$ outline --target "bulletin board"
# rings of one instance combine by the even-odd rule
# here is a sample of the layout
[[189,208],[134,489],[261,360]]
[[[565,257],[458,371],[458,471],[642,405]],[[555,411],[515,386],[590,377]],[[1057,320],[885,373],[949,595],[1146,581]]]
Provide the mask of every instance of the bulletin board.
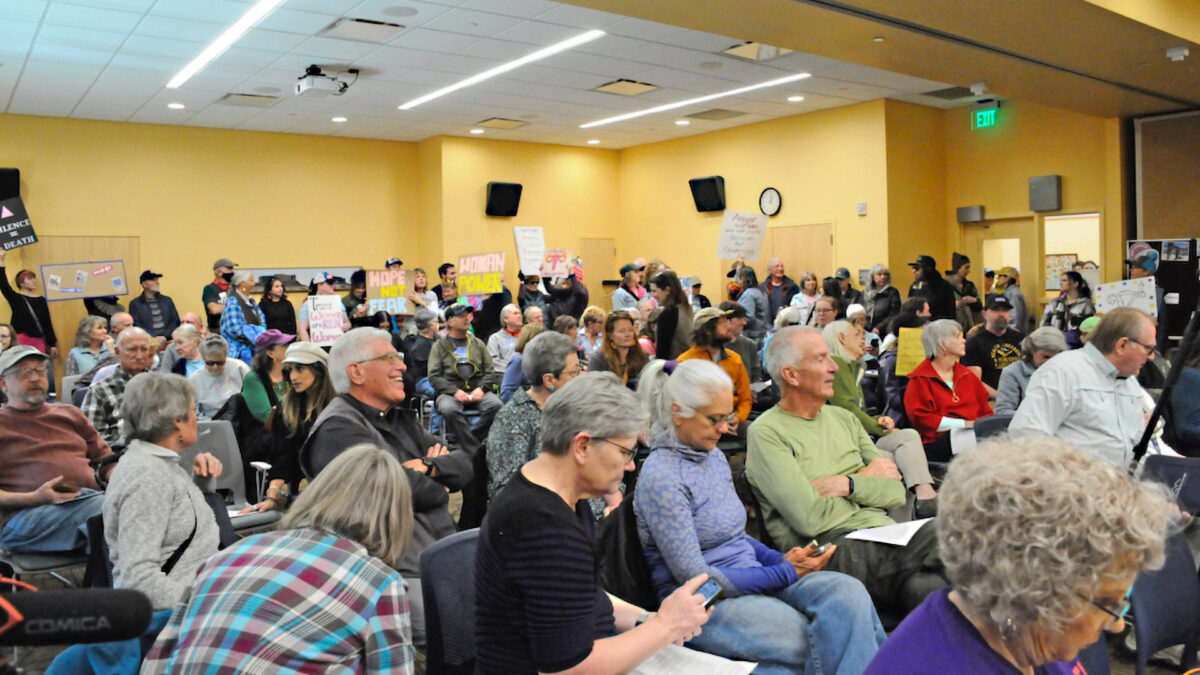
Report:
[[41,265],[40,277],[42,282],[45,298],[50,302],[107,296],[121,296],[130,294],[126,278],[124,260],[109,260]]
[[1160,310],[1166,310],[1168,318],[1167,325],[1169,337],[1174,341],[1180,338],[1192,313],[1200,302],[1200,286],[1197,282],[1200,275],[1200,240],[1192,239],[1158,240],[1143,239],[1126,241],[1126,259],[1152,250],[1157,254],[1158,264],[1154,274],[1157,285],[1165,290],[1164,306]]

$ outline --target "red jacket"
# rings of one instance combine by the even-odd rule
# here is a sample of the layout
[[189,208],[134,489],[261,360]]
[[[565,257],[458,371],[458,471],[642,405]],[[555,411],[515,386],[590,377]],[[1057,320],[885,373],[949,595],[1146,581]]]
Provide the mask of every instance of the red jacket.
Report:
[[952,391],[937,372],[929,359],[924,359],[910,375],[904,397],[905,411],[912,426],[919,432],[922,442],[926,444],[933,442],[940,434],[937,429],[943,417],[973,420],[990,415],[994,412],[988,403],[988,394],[981,380],[966,367],[958,363],[954,363],[953,378],[954,386]]

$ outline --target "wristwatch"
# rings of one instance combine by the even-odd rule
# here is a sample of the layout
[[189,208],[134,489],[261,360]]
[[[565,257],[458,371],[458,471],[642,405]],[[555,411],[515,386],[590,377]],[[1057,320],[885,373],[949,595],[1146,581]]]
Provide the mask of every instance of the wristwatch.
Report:
[[421,459],[425,467],[425,475],[431,475],[433,469],[435,465],[433,459],[428,457],[422,457]]
[[855,490],[855,487],[853,479],[851,476],[846,476],[848,481],[848,496],[853,495]]

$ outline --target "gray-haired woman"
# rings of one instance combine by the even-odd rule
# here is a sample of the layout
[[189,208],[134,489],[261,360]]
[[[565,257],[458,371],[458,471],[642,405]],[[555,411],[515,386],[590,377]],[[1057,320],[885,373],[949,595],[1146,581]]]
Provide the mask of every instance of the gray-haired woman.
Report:
[[1161,566],[1170,508],[1160,485],[1133,482],[1123,470],[1085,455],[1058,439],[1003,438],[984,443],[953,461],[940,493],[941,509],[937,520],[939,551],[952,587],[931,594],[892,634],[867,670],[868,675],[1020,672],[1025,674],[1066,675],[1082,672],[1076,661],[1077,652],[1097,641],[1102,632],[1123,630],[1129,591],[1138,571]]
[[239,359],[229,356],[227,342],[219,336],[209,336],[202,341],[198,349],[204,363],[204,368],[197,371],[188,377],[194,388],[200,419],[208,419],[219,410],[232,395],[241,391],[245,374],[249,371],[249,366]]
[[[205,452],[195,457],[192,476],[179,465],[179,452],[196,442],[197,424],[192,385],[179,375],[152,372],[139,375],[128,382],[120,409],[128,447],[111,476],[104,503],[105,538],[109,546],[115,587],[139,590],[149,597],[155,610],[168,609],[178,601],[202,564],[218,549],[219,528],[199,486],[210,491],[222,468],[218,460]],[[168,568],[166,562],[174,557],[175,563]]]
[[708,575],[695,576],[664,600],[656,615],[610,597],[600,588],[596,572],[594,524],[584,499],[613,492],[633,463],[634,446],[649,417],[632,393],[612,373],[588,373],[574,379],[549,399],[543,411],[541,454],[520,468],[493,502],[481,526],[475,567],[477,672],[482,674],[578,671],[583,672],[626,672],[670,643],[694,638],[707,618],[698,589]]
[[954,428],[972,427],[975,420],[992,414],[986,389],[978,376],[958,361],[965,353],[965,342],[960,325],[953,319],[941,319],[927,324],[922,331],[922,345],[927,357],[910,374],[904,397],[906,415],[912,425],[920,434],[929,460],[947,462],[953,458],[949,431]]
[[1025,391],[1034,371],[1054,356],[1069,348],[1062,330],[1052,326],[1044,326],[1032,332],[1021,341],[1021,359],[1005,367],[1001,372],[995,408],[996,415],[1014,415],[1024,396]]
[[229,355],[244,362],[249,362],[254,354],[254,340],[266,327],[263,313],[250,293],[255,281],[254,274],[245,270],[240,270],[235,272],[230,285],[230,292],[220,319],[220,335],[229,344]]

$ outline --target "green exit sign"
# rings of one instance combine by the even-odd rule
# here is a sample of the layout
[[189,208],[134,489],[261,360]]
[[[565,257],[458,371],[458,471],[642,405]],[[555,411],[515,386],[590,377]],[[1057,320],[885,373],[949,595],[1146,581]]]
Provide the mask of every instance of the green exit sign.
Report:
[[977,109],[973,111],[972,118],[972,128],[977,129],[988,128],[996,126],[998,119],[998,107],[990,107],[985,109]]

